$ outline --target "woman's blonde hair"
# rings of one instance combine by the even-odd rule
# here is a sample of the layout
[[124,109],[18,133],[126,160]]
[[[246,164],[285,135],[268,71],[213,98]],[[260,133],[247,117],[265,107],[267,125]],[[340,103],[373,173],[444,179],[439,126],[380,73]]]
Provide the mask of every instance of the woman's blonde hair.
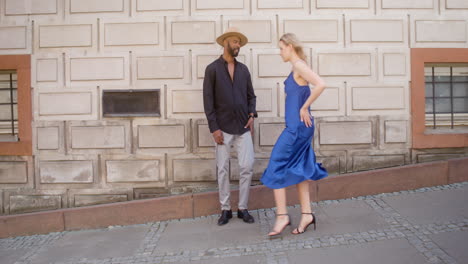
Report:
[[287,45],[291,44],[294,49],[296,53],[302,60],[306,61],[307,58],[306,57],[304,53],[303,48],[301,43],[294,33],[285,33],[285,34],[281,36],[280,41]]

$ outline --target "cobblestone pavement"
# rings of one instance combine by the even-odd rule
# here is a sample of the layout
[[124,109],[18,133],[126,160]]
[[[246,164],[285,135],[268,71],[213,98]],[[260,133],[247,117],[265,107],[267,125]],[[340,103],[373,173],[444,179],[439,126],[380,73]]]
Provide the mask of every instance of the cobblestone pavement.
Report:
[[[185,219],[122,227],[110,227],[105,229],[64,232],[4,239],[0,239],[0,263],[5,264],[53,263],[60,264],[83,263],[102,264],[156,263],[266,263],[270,264],[311,263],[315,260],[326,263],[398,263],[468,263],[468,256],[466,244],[468,240],[468,182],[460,183],[415,190],[312,203],[318,219],[316,231],[309,230],[301,235],[289,234],[293,227],[286,229],[282,237],[270,240],[266,235],[274,223],[275,213],[274,208],[251,211],[256,220],[255,224],[246,224],[235,217],[226,225],[221,227],[216,226],[217,215],[192,219]],[[298,223],[300,215],[300,209],[296,207],[289,207],[293,222]]]

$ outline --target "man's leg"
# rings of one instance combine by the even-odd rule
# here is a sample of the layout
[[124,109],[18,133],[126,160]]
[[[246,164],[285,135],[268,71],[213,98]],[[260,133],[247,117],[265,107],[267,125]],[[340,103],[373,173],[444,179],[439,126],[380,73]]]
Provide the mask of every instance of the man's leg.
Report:
[[251,181],[253,174],[254,156],[254,152],[252,138],[250,131],[236,137],[236,145],[238,157],[238,161],[240,170],[239,187],[239,204],[238,206],[239,210],[248,209],[248,204],[250,187]]
[[233,139],[233,135],[223,132],[224,141],[223,145],[216,144],[216,154],[217,172],[217,176],[219,191],[219,199],[221,206],[221,210],[231,210],[230,199],[230,191],[229,170],[229,166],[230,148]]

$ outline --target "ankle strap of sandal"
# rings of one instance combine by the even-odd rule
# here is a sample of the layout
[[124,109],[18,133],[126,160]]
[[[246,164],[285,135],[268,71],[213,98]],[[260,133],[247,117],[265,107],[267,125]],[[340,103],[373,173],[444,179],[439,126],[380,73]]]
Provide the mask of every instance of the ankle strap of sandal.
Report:
[[282,216],[287,215],[289,214],[275,214],[278,216]]
[[306,213],[302,212],[302,214],[307,214],[312,215],[314,213]]

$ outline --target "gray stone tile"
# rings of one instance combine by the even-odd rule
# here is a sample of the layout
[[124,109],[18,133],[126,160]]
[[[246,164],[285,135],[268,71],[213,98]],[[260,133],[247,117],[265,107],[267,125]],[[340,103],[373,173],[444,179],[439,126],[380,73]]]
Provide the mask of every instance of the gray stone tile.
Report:
[[467,201],[468,193],[468,186],[465,187],[448,191],[437,191],[400,195],[391,197],[383,198],[385,202],[414,224],[427,224],[450,221],[463,220],[464,218],[468,218],[468,205]]
[[265,264],[267,263],[266,258],[265,256],[241,256],[237,257],[217,258],[210,259],[196,260],[188,262],[182,262],[179,264],[189,264],[187,263],[194,264],[221,264],[219,263],[226,264],[240,264],[238,263],[247,264]]
[[99,259],[115,257],[121,257],[133,255],[141,244],[144,237],[150,226],[140,225],[139,226],[123,227],[102,230],[76,231],[67,233],[62,237],[34,256],[34,264],[51,263],[73,259],[79,259],[83,258],[92,259]]
[[365,244],[358,244],[350,246],[341,246],[328,248],[300,250],[288,252],[289,264],[315,263],[340,264],[344,263],[351,264],[374,263],[384,264],[405,263],[417,264],[420,263],[426,263],[425,257],[422,255],[404,239],[396,239],[394,240],[378,241]]
[[253,211],[251,213],[254,217],[256,221],[252,224],[245,223],[234,215],[227,225],[221,226],[217,226],[217,216],[183,222],[173,222],[169,223],[166,229],[161,236],[156,251],[161,253],[164,252],[174,252],[184,250],[199,250],[254,243],[262,241],[264,238],[260,231],[260,226],[258,222],[258,213]]
[[450,256],[454,258],[458,263],[468,263],[468,252],[467,247],[468,235],[468,231],[458,231],[456,232],[449,232],[432,235],[430,237],[436,244]]
[[3,264],[12,264],[19,260],[20,258],[28,252],[28,249],[0,249],[0,263]]
[[[286,228],[283,235],[283,238],[303,238],[312,236],[316,237],[326,235],[344,233],[361,232],[376,229],[384,229],[389,227],[388,223],[364,201],[345,201],[338,204],[323,205],[312,208],[317,218],[317,230],[312,232],[313,228],[313,225],[309,226],[308,231],[300,235],[291,235],[292,230],[300,223],[301,212],[300,208],[293,208],[289,210],[292,221],[292,225]],[[269,222],[273,225],[274,221],[272,218]]]

